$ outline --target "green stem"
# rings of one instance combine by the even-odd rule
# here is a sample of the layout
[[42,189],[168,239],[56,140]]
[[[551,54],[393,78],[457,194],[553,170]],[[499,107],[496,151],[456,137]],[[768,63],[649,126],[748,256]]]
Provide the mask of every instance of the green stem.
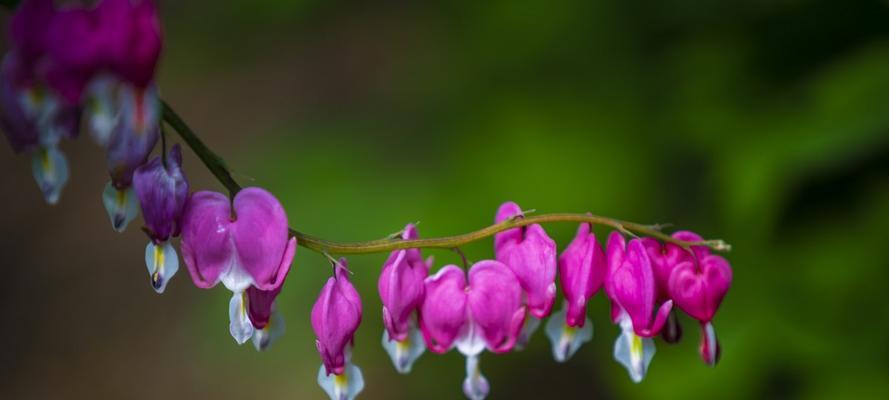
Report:
[[[731,246],[721,240],[708,240],[693,242],[678,240],[660,231],[658,225],[646,225],[600,216],[587,214],[555,213],[514,218],[471,232],[459,235],[435,238],[404,240],[397,238],[387,238],[378,240],[359,242],[338,242],[322,239],[290,228],[290,234],[297,239],[298,245],[323,254],[365,254],[387,252],[400,249],[417,248],[432,248],[451,249],[486,238],[509,229],[533,224],[559,222],[589,223],[609,226],[626,234],[648,236],[687,248],[694,245],[706,246],[718,251],[729,251]],[[223,160],[201,141],[176,112],[163,100],[163,118],[180,136],[228,191],[232,198],[242,187],[232,177],[230,171]]]

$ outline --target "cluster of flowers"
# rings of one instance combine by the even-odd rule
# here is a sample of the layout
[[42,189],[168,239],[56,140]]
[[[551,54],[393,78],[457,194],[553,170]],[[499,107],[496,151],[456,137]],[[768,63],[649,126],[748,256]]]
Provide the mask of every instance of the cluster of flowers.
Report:
[[[700,355],[707,364],[714,366],[719,357],[719,347],[711,321],[730,285],[732,274],[728,261],[699,245],[687,250],[671,243],[663,244],[651,238],[635,238],[627,242],[622,233],[612,232],[603,251],[588,223],[582,223],[573,242],[558,256],[556,244],[538,223],[503,231],[495,236],[495,259],[475,262],[467,273],[455,265],[444,266],[430,277],[431,259],[424,261],[418,249],[399,250],[392,253],[384,265],[378,283],[385,327],[382,343],[398,372],[407,373],[426,348],[435,353],[445,353],[455,348],[466,357],[466,376],[462,389],[469,399],[484,399],[491,388],[479,369],[479,355],[484,351],[503,353],[524,347],[543,318],[550,317],[545,327],[555,360],[564,362],[592,337],[592,323],[586,316],[586,304],[602,286],[612,305],[611,319],[621,330],[614,346],[614,358],[627,369],[632,380],[638,382],[642,380],[655,352],[654,336],[662,335],[667,342],[679,341],[680,331],[673,304],[701,323],[702,329]],[[362,387],[361,371],[350,363],[350,348],[361,318],[361,303],[358,294],[349,282],[344,259],[335,266],[335,277],[329,280],[313,309],[312,322],[318,337],[317,346],[325,365],[319,372],[319,382],[333,399],[353,398]],[[525,217],[518,205],[509,201],[501,206],[495,219],[497,223]],[[552,313],[557,291],[557,274],[565,300],[562,310]],[[690,232],[676,232],[673,237],[685,241],[701,241],[700,236]],[[416,239],[416,228],[409,224],[403,231],[402,239]]]
[[[102,196],[114,230],[123,231],[141,210],[149,242],[144,256],[153,288],[160,294],[179,268],[179,258],[170,240],[181,235],[181,256],[196,287],[211,288],[221,282],[232,294],[229,306],[230,334],[240,345],[249,340],[261,351],[283,332],[284,325],[274,303],[289,272],[298,242],[289,233],[287,216],[279,200],[262,188],[245,188],[232,197],[209,191],[189,192],[178,144],[149,160],[160,132],[160,102],[153,78],[162,43],[157,10],[152,0],[102,0],[91,7],[56,8],[53,0],[24,0],[10,21],[11,51],[4,57],[0,77],[0,123],[15,151],[32,153],[34,176],[48,203],[56,203],[69,174],[66,160],[58,148],[61,137],[76,138],[83,118],[88,133],[106,150],[111,179]],[[592,324],[586,316],[586,303],[602,287],[612,303],[611,318],[621,331],[614,347],[614,356],[638,383],[644,376],[656,348],[652,338],[660,334],[670,343],[681,336],[673,305],[702,323],[700,355],[711,366],[719,359],[719,347],[711,321],[729,287],[732,273],[727,261],[699,245],[689,249],[648,238],[625,239],[619,232],[612,232],[603,251],[588,225],[584,223],[560,256],[555,243],[538,223],[510,229],[495,235],[495,259],[474,263],[468,272],[449,264],[430,277],[432,259],[424,260],[418,248],[393,251],[382,268],[378,283],[384,326],[382,344],[399,373],[407,373],[426,349],[441,354],[455,348],[467,358],[463,391],[471,400],[487,397],[489,384],[478,368],[481,352],[503,353],[524,347],[544,317],[555,360],[564,362],[592,337]],[[350,282],[345,259],[339,259],[312,310],[311,323],[317,337],[316,346],[323,362],[317,380],[332,399],[352,399],[364,388],[360,369],[350,362],[354,335],[362,319],[361,298]],[[499,207],[496,223],[525,218],[519,206],[510,202]],[[562,310],[552,314],[559,279],[565,300]],[[691,232],[676,232],[675,239],[695,242],[702,238]],[[403,240],[417,239],[416,227],[409,225],[400,233]]]

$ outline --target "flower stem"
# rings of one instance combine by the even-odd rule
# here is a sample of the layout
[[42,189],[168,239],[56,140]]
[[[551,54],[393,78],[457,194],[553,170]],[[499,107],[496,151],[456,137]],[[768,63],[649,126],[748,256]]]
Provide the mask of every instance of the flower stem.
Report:
[[[690,242],[675,239],[659,230],[662,225],[646,225],[590,214],[555,213],[513,218],[475,231],[455,236],[406,240],[391,237],[383,239],[360,242],[338,242],[322,239],[290,228],[290,234],[297,238],[298,245],[323,254],[365,254],[387,252],[395,250],[413,248],[434,248],[451,249],[489,237],[512,228],[541,223],[563,222],[588,223],[609,226],[626,234],[636,234],[653,237],[662,241],[672,243],[686,248],[697,245],[709,247],[717,251],[729,251],[732,246],[721,240],[705,240],[698,242]],[[180,136],[210,171],[229,192],[232,198],[242,187],[235,181],[223,159],[206,146],[175,111],[166,102],[162,100],[163,118]]]

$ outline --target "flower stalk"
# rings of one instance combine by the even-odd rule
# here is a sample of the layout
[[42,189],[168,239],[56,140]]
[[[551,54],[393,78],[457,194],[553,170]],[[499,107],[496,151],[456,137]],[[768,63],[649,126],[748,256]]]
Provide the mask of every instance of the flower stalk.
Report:
[[[632,235],[650,236],[667,243],[672,243],[687,249],[693,246],[705,246],[717,251],[731,251],[731,246],[723,240],[686,241],[677,239],[660,231],[661,225],[647,225],[601,216],[582,213],[552,213],[509,219],[472,232],[453,236],[404,240],[397,238],[387,238],[376,240],[357,242],[340,242],[323,239],[293,229],[289,230],[291,236],[296,237],[298,245],[316,252],[340,255],[380,253],[403,249],[418,248],[428,248],[451,249],[484,239],[509,229],[535,224],[562,222],[587,223],[608,226],[625,233]],[[233,177],[225,161],[205,144],[166,101],[162,101],[162,117],[193,151],[216,178],[229,192],[231,198],[240,191],[241,187]]]

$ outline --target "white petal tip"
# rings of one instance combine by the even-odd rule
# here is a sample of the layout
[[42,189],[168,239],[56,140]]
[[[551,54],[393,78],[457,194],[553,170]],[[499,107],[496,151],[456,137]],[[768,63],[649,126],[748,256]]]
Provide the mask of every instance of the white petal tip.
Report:
[[36,182],[46,202],[51,205],[57,204],[60,198],[61,192],[68,180],[68,166],[67,161],[63,154],[55,147],[49,147],[37,150],[34,154],[32,160],[32,171]]
[[325,368],[322,364],[318,373],[317,381],[319,385],[325,392],[331,400],[354,400],[364,387],[364,382],[361,370],[355,365],[350,362],[346,364],[344,373],[341,375],[327,374]]
[[388,331],[384,331],[382,339],[382,345],[389,356],[397,372],[404,374],[409,374],[415,361],[425,352],[425,343],[420,332],[415,326],[411,325],[408,337],[403,341],[389,340]]
[[593,335],[593,330],[592,323],[587,317],[583,327],[579,328],[568,326],[565,322],[565,311],[564,309],[554,313],[547,323],[545,329],[546,335],[550,340],[552,347],[552,352],[554,359],[558,362],[565,362],[571,358],[579,349],[583,344],[591,340]]
[[138,214],[139,210],[139,204],[132,188],[128,188],[122,191],[118,190],[108,181],[103,192],[103,203],[110,220],[113,229],[118,232],[123,232],[130,222],[134,220]]

